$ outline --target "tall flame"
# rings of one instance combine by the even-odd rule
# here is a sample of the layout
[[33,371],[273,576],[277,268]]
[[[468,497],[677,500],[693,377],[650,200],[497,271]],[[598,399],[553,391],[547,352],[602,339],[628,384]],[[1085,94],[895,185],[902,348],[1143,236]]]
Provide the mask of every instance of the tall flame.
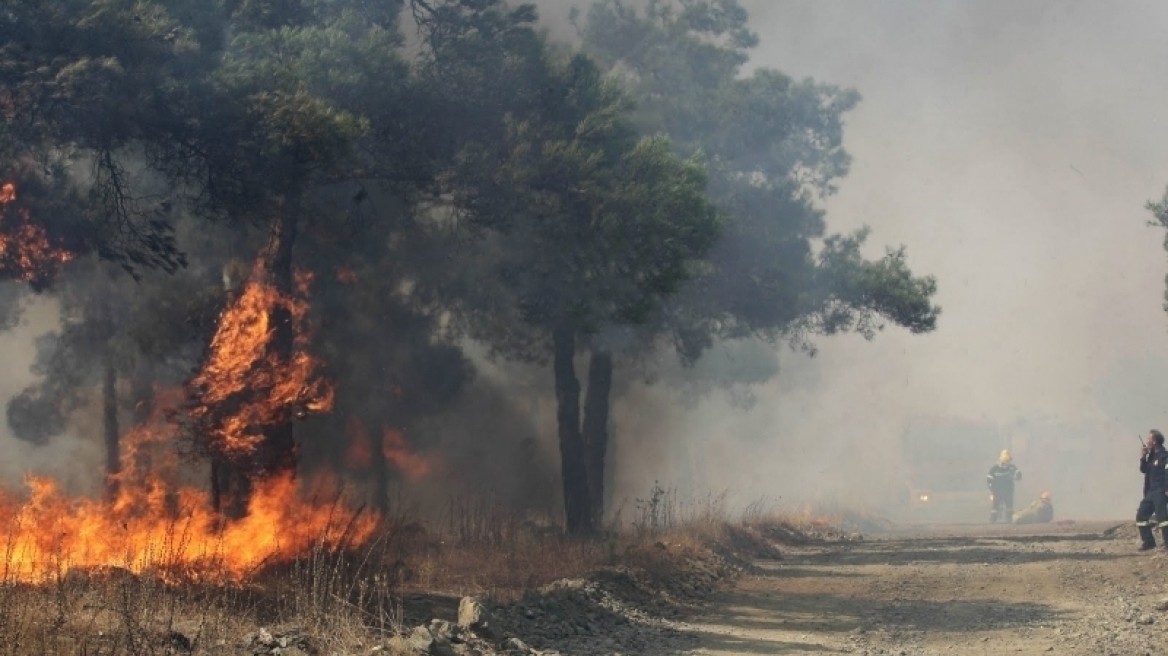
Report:
[[[257,263],[250,280],[222,315],[210,347],[209,357],[190,385],[199,404],[191,413],[207,437],[210,450],[233,459],[246,458],[254,453],[265,429],[311,413],[327,412],[333,407],[334,388],[319,372],[322,363],[306,351],[311,334],[306,325],[308,308],[307,291],[312,279],[310,274],[297,273],[295,292],[284,295],[264,276],[262,261]],[[274,321],[278,310],[284,310],[292,324],[295,348],[290,358],[282,357],[272,346],[276,328]]]
[[0,240],[0,271],[29,282],[50,278],[58,272],[63,264],[71,260],[73,256],[70,252],[52,246],[44,227],[32,221],[28,208],[20,207],[13,212],[7,207],[17,199],[17,190],[14,183],[9,182],[0,186]]

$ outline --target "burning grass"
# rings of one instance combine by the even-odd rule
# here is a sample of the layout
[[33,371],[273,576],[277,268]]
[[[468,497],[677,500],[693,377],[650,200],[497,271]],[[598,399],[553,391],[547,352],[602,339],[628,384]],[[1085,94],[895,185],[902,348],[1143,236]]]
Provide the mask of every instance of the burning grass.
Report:
[[[46,546],[42,556],[54,566],[34,581],[25,575],[26,563],[9,547],[0,584],[0,654],[239,654],[246,636],[264,626],[275,633],[293,627],[321,653],[365,653],[394,633],[434,618],[455,620],[458,598],[465,595],[487,596],[501,602],[519,599],[527,592],[560,579],[580,578],[596,570],[635,569],[639,580],[667,591],[678,585],[679,573],[707,561],[712,553],[743,565],[753,558],[779,557],[769,533],[777,526],[806,541],[790,515],[755,510],[741,518],[730,516],[720,495],[681,505],[674,495],[658,494],[658,516],[671,518],[652,527],[650,507],[629,527],[587,540],[568,539],[552,527],[525,520],[485,496],[452,499],[441,513],[400,512],[384,518],[351,510],[337,500],[312,505],[330,508],[328,523],[314,527],[262,522],[207,526],[224,536],[244,528],[281,546],[277,557],[258,558],[244,571],[222,556],[233,550],[218,547],[218,556],[192,561],[182,545],[191,545],[191,517],[177,515],[143,538],[140,547],[87,562],[71,550],[90,546],[65,539]],[[352,527],[365,517],[373,523],[359,535]],[[109,539],[98,532],[88,539]]]
[[360,653],[410,624],[441,617],[452,621],[460,595],[486,595],[500,600],[515,599],[527,590],[560,578],[579,576],[605,562],[612,550],[603,543],[534,534],[521,523],[497,514],[476,519],[476,531],[461,531],[451,517],[473,517],[478,510],[453,503],[448,519],[430,528],[415,520],[380,518],[373,533],[361,543],[338,544],[334,536],[352,524],[354,513],[335,512],[333,523],[288,558],[270,558],[241,575],[230,559],[214,557],[192,562],[179,546],[190,529],[182,519],[173,520],[138,550],[125,552],[123,561],[112,557],[97,565],[77,557],[77,542],[61,541],[44,557],[55,566],[33,583],[26,574],[27,561],[17,560],[15,548],[8,551],[4,577],[0,581],[0,654],[140,654],[185,653],[177,647],[189,644],[192,653],[235,653],[247,634],[260,628],[297,627],[326,653],[338,650]]

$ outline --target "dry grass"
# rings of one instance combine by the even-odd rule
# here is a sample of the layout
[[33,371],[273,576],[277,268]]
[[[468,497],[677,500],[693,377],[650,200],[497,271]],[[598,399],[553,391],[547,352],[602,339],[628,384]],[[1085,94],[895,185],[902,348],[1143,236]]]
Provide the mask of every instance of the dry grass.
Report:
[[[139,575],[118,567],[86,572],[63,570],[48,583],[33,586],[0,575],[0,656],[85,654],[95,656],[240,653],[243,636],[260,628],[299,627],[321,653],[364,653],[413,622],[449,614],[460,595],[485,595],[505,602],[556,579],[580,577],[603,565],[623,564],[639,568],[656,580],[669,581],[679,564],[714,551],[766,558],[773,540],[801,533],[799,526],[813,527],[818,520],[752,506],[741,517],[730,517],[723,493],[681,503],[676,494],[655,485],[645,500],[638,500],[631,525],[622,528],[617,520],[606,534],[586,541],[566,538],[549,525],[522,520],[486,498],[453,500],[443,514],[426,524],[407,513],[385,520],[376,540],[362,546],[337,549],[319,543],[296,561],[269,565],[243,582],[226,583],[210,562],[195,580],[170,566],[162,550],[155,566]],[[410,599],[445,599],[442,610],[427,607],[410,612]],[[774,533],[775,526],[785,526],[787,533]]]

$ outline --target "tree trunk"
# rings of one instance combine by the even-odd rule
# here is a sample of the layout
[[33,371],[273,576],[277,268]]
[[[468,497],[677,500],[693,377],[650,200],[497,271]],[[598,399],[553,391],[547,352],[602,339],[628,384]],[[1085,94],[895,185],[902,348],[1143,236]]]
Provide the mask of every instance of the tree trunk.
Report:
[[155,377],[153,364],[147,357],[143,357],[138,364],[131,382],[130,394],[133,405],[133,419],[135,426],[141,426],[149,422],[153,415],[154,407],[154,387]]
[[[292,254],[297,235],[297,216],[294,203],[288,202],[282,208],[273,228],[273,241],[271,257],[268,263],[268,271],[273,285],[279,293],[287,295],[294,291],[293,262]],[[290,420],[277,426],[270,427],[266,432],[257,454],[258,474],[262,477],[288,473],[295,474],[298,462],[292,422]],[[282,307],[276,307],[272,315],[273,337],[269,346],[278,361],[290,362],[293,354],[295,334],[291,315]]]
[[[246,516],[254,488],[254,481],[282,474],[295,474],[298,462],[292,423],[290,419],[281,425],[267,427],[253,457],[245,462],[213,455],[211,464],[212,504],[216,511],[230,518],[238,519]],[[271,283],[280,294],[290,294],[294,289],[292,253],[297,235],[297,215],[293,203],[285,203],[272,225],[272,243],[265,269]],[[273,310],[271,321],[273,335],[268,347],[279,362],[289,362],[293,354],[295,335],[291,316],[285,308],[278,307]]]
[[554,355],[554,373],[557,404],[557,419],[560,450],[566,527],[569,534],[577,535],[590,533],[592,528],[592,513],[589,506],[587,470],[587,456],[580,425],[580,385],[574,369],[575,343],[575,330],[569,325],[559,325],[553,331]]
[[586,468],[589,500],[594,526],[602,525],[604,517],[605,497],[604,491],[605,473],[605,463],[609,434],[610,402],[613,371],[613,357],[610,352],[602,350],[593,350],[590,360],[588,384],[584,407],[583,430],[583,440],[587,455]]
[[112,500],[116,497],[118,490],[117,476],[120,471],[120,456],[117,391],[116,386],[116,372],[111,359],[107,356],[104,366],[102,390],[103,420],[105,448],[106,452],[106,498]]
[[[154,409],[154,367],[148,357],[142,357],[135,368],[130,383],[130,396],[133,409],[132,414],[132,420],[135,428],[141,428],[147,425],[153,417]],[[153,465],[151,454],[148,449],[138,449],[133,467],[135,471],[140,473],[152,471]]]
[[[389,468],[385,455],[383,442],[384,438],[380,433],[369,432],[369,438],[371,453],[370,463],[373,487],[372,491],[374,508],[384,514],[388,512],[389,508],[388,498]],[[366,424],[372,426],[376,424]]]

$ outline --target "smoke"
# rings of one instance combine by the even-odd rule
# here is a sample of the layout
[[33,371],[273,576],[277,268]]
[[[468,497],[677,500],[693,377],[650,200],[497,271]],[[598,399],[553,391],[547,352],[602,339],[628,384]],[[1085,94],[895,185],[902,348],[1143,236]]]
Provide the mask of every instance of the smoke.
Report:
[[[17,438],[7,422],[0,423],[0,451],[6,455],[0,462],[0,483],[7,487],[18,487],[27,473],[52,476],[70,493],[91,492],[101,479],[100,473],[94,474],[93,464],[100,461],[100,441],[96,433],[91,440],[71,427],[64,434],[54,437],[48,445],[38,446]],[[29,296],[21,301],[19,322],[9,330],[0,332],[0,347],[6,355],[0,377],[0,398],[11,399],[39,379],[29,371],[36,354],[36,337],[57,328],[60,320],[58,303],[50,296]],[[99,419],[92,424],[99,426]]]
[[[746,414],[711,396],[695,408],[682,408],[660,388],[622,401],[617,438],[619,495],[633,495],[654,478],[672,479],[691,491],[729,489],[743,502],[762,496],[787,500],[895,498],[905,464],[900,439],[910,419],[924,416],[983,423],[1013,443],[1022,470],[1042,471],[1063,452],[1095,454],[1083,470],[1025,477],[1018,491],[1020,504],[1052,487],[1060,517],[1107,514],[1134,503],[1139,487],[1132,434],[1163,425],[1168,349],[1162,305],[1165,266],[1161,235],[1147,227],[1146,200],[1159,197],[1168,177],[1162,146],[1168,135],[1160,110],[1168,99],[1157,65],[1168,48],[1155,26],[1168,9],[1153,4],[1043,3],[902,1],[869,5],[744,0],[761,41],[750,64],[857,89],[864,99],[849,116],[845,144],[855,161],[838,194],[824,202],[831,231],[848,231],[866,224],[873,228],[869,255],[878,256],[883,245],[907,244],[913,271],[937,275],[943,313],[936,333],[917,337],[892,328],[870,343],[854,336],[821,340],[817,359],[783,351],[781,376],[754,391],[759,402]],[[972,472],[990,468],[997,451],[988,447]],[[1078,488],[1066,480],[1081,475]]]

